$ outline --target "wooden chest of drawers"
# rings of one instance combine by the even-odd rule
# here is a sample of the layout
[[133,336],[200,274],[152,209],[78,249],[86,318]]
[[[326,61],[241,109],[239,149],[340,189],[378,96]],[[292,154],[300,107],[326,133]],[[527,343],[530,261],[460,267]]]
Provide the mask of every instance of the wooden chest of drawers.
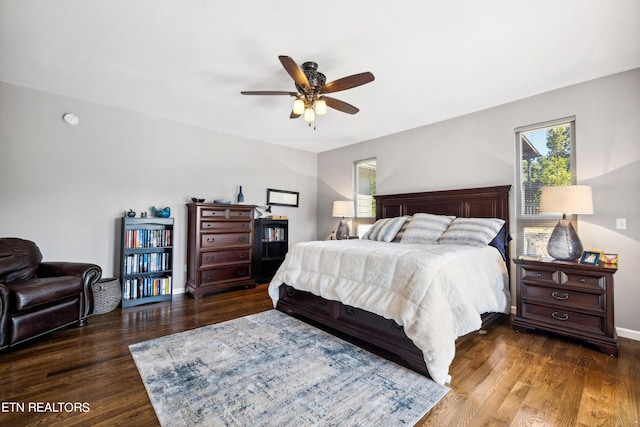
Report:
[[602,351],[614,355],[618,354],[617,337],[614,324],[613,276],[616,271],[616,266],[592,266],[580,264],[576,262],[563,262],[559,261],[547,262],[516,259],[517,273],[517,311],[513,326],[514,330],[523,331],[535,329],[548,331],[583,340],[595,345]]
[[205,203],[189,203],[188,208],[187,276],[186,291],[195,298],[201,298],[205,293],[242,286],[247,287],[255,287],[252,274],[253,236],[253,217],[254,205],[221,205]]

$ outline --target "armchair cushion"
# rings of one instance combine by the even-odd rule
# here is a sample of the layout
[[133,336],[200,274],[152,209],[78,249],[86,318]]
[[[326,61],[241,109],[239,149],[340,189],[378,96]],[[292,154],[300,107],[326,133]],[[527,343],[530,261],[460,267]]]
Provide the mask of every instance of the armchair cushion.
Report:
[[12,311],[19,311],[26,310],[41,304],[50,304],[54,302],[74,296],[78,296],[83,293],[83,284],[82,277],[74,276],[63,276],[59,277],[53,277],[37,278],[22,282],[13,282],[5,285],[11,290],[11,307]]

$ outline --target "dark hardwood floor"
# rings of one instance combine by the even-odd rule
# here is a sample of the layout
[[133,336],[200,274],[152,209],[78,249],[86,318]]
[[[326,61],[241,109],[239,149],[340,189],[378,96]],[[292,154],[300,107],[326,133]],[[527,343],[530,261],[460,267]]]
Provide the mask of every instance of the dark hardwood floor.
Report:
[[[207,296],[199,301],[177,295],[172,302],[121,309],[91,318],[85,327],[65,329],[7,352],[0,352],[0,426],[42,425],[87,426],[152,426],[158,423],[128,348],[130,344],[270,309],[272,305],[266,293],[266,284],[252,289]],[[450,371],[453,378],[450,392],[417,425],[458,426],[640,426],[640,342],[620,338],[620,357],[611,357],[581,343],[539,333],[514,333],[508,322],[493,328],[485,335],[478,334],[460,345]]]

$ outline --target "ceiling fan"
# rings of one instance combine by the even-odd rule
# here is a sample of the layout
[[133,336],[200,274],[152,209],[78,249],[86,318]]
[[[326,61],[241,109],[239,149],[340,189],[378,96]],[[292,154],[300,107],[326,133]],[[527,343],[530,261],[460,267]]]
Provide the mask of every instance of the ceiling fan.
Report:
[[280,55],[279,59],[288,74],[293,78],[297,92],[289,91],[241,91],[242,95],[288,95],[296,98],[289,118],[293,119],[303,116],[304,120],[310,124],[315,121],[315,116],[326,114],[328,107],[350,114],[356,114],[360,109],[345,102],[325,95],[326,94],[349,89],[374,81],[374,75],[369,72],[365,72],[349,76],[327,83],[325,75],[317,70],[318,64],[314,62],[304,62],[301,68],[291,57]]

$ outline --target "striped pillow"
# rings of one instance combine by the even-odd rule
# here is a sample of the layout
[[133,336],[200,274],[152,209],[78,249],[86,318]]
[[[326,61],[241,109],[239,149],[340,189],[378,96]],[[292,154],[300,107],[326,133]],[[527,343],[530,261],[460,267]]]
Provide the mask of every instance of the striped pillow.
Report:
[[438,244],[451,244],[477,246],[481,247],[488,245],[501,229],[505,222],[504,220],[496,218],[456,218],[438,240]]
[[411,220],[401,240],[402,243],[438,244],[438,238],[439,238],[455,217],[453,216],[437,215],[425,213],[416,213]]
[[367,231],[363,237],[363,239],[373,240],[378,241],[391,242],[406,221],[406,217],[395,217],[393,218],[388,218],[380,219]]
[[407,227],[410,222],[412,217],[410,216],[405,216],[406,220],[403,224],[401,228],[392,241],[393,242],[401,242],[401,240]]

